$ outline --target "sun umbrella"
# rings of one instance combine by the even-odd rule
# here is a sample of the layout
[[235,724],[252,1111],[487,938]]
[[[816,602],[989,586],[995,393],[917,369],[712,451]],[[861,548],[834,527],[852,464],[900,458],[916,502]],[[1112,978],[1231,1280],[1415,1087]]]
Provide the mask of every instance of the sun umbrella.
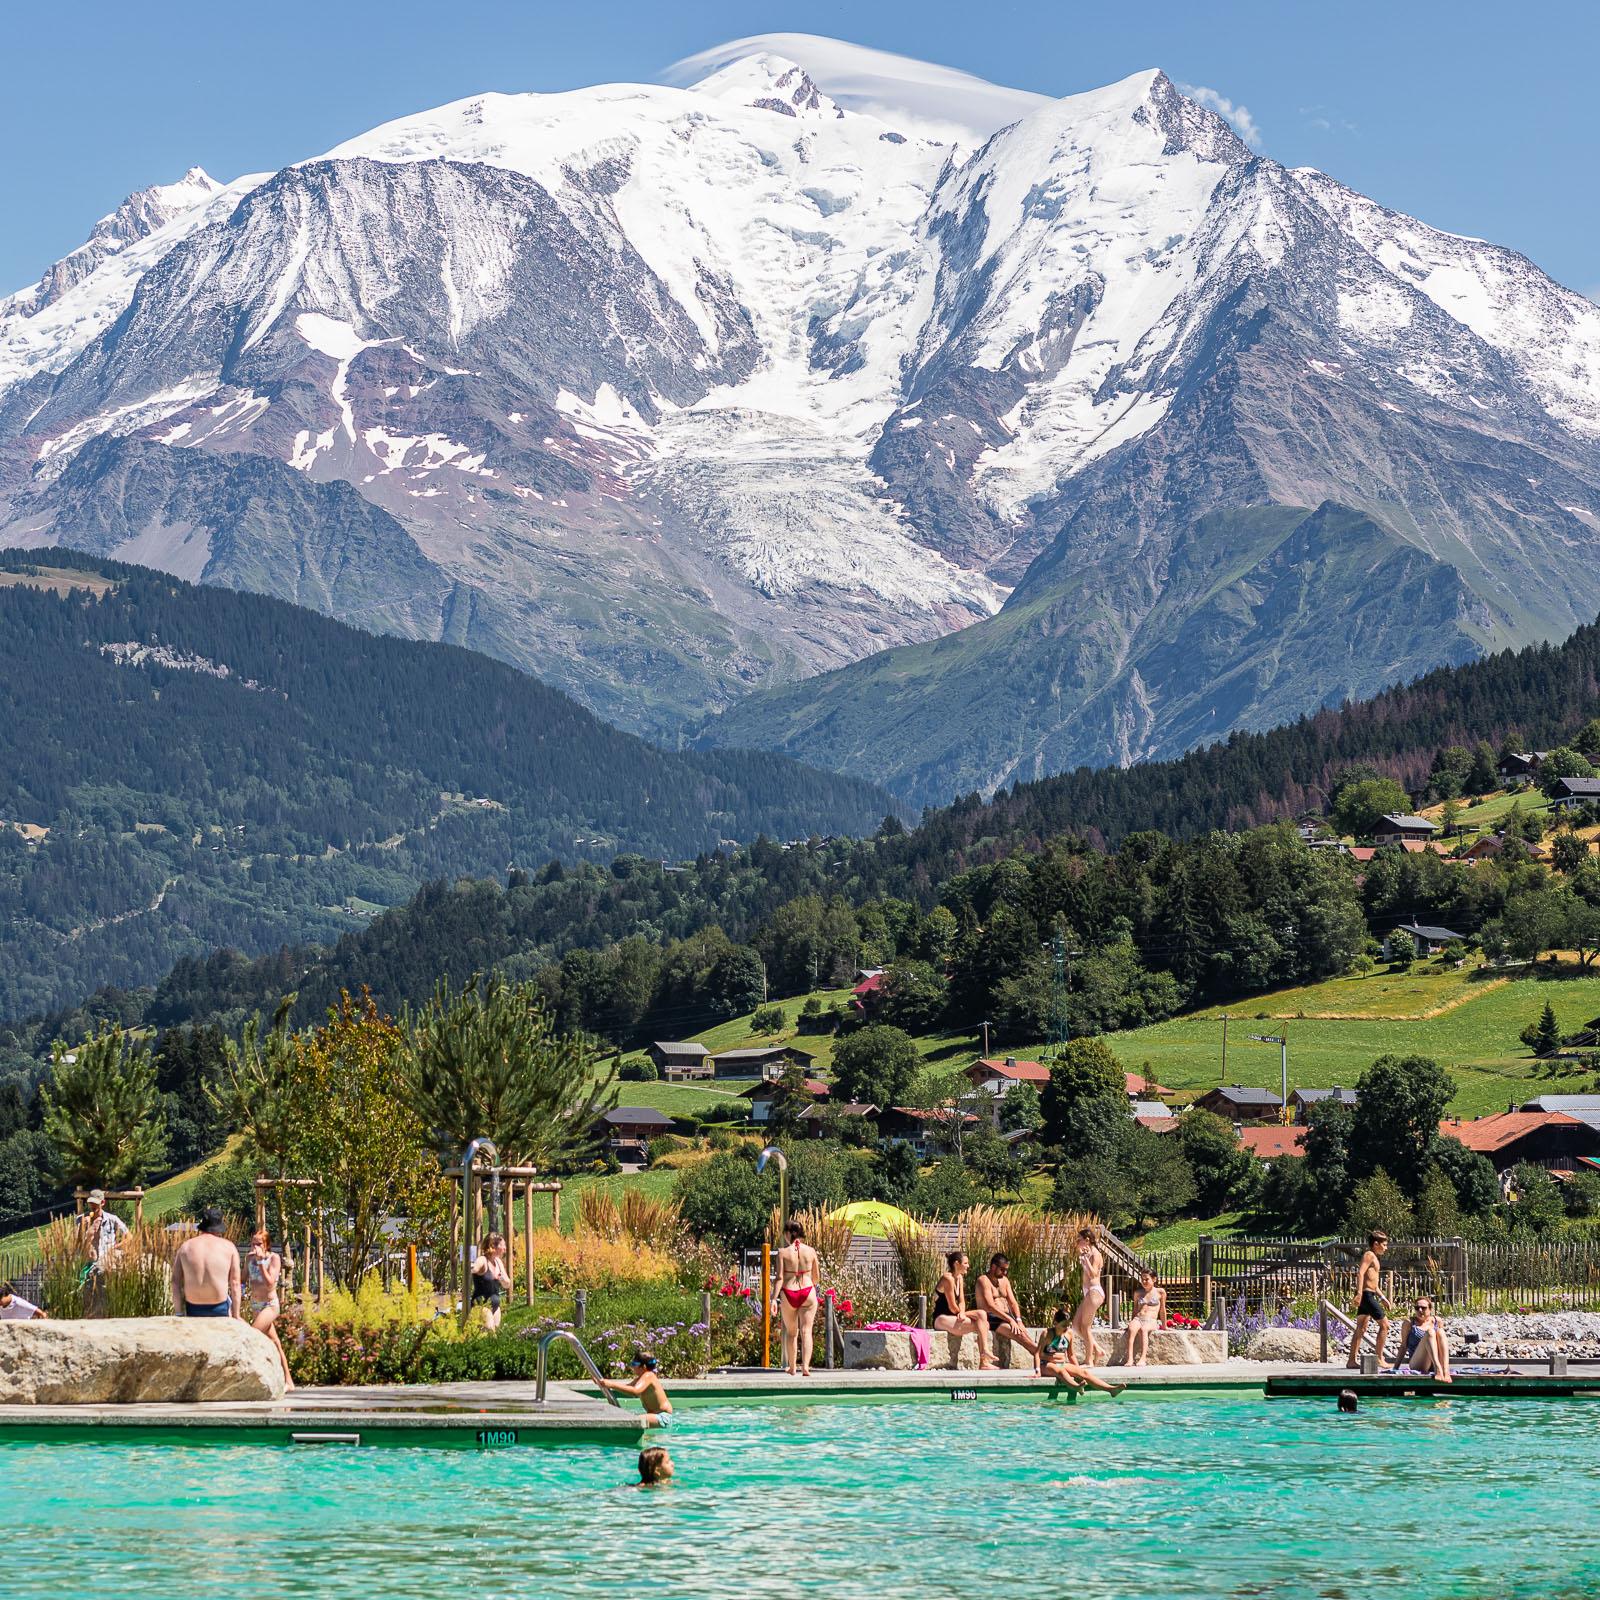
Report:
[[886,1237],[890,1226],[915,1226],[914,1219],[903,1210],[888,1203],[876,1201],[860,1201],[850,1203],[830,1213],[829,1220],[842,1220],[850,1223],[855,1233],[868,1237]]

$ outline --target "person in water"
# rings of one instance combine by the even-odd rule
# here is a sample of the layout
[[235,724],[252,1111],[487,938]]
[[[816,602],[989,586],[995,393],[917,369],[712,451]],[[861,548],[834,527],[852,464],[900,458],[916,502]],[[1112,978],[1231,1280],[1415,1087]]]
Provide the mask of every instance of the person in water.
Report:
[[797,1219],[789,1219],[784,1228],[786,1244],[779,1250],[773,1308],[781,1317],[784,1366],[790,1375],[809,1376],[814,1344],[814,1326],[819,1307],[817,1283],[820,1265],[816,1250],[805,1242],[804,1228]]
[[975,1297],[978,1310],[985,1316],[991,1336],[1003,1336],[1009,1341],[1021,1345],[1034,1359],[1035,1372],[1039,1372],[1039,1346],[1025,1326],[1015,1290],[1009,1278],[1009,1260],[1003,1253],[997,1252],[990,1259],[986,1272],[978,1277]]
[[1102,1281],[1105,1258],[1098,1245],[1095,1231],[1088,1226],[1079,1230],[1077,1250],[1080,1267],[1081,1287],[1079,1302],[1071,1317],[1071,1331],[1082,1339],[1086,1365],[1104,1365],[1108,1353],[1095,1342],[1093,1335],[1094,1320],[1106,1297]]
[[[932,1320],[932,1328],[954,1336],[958,1341],[970,1332],[977,1337],[981,1370],[995,1369],[998,1365],[991,1352],[988,1318],[981,1310],[967,1310],[964,1301],[964,1284],[970,1261],[964,1251],[956,1250],[946,1254],[947,1268],[936,1284]],[[959,1366],[959,1342],[952,1365]]]
[[1141,1291],[1136,1303],[1134,1315],[1127,1326],[1124,1366],[1143,1366],[1148,1364],[1149,1335],[1164,1324],[1166,1313],[1166,1292],[1156,1282],[1154,1275],[1148,1268],[1140,1273]]
[[498,1328],[502,1314],[502,1297],[511,1291],[511,1278],[506,1262],[506,1240],[501,1233],[491,1233],[485,1239],[480,1251],[472,1263],[471,1278],[471,1295],[473,1305],[484,1305],[484,1325],[487,1332],[494,1333]]
[[639,1482],[641,1487],[665,1486],[671,1483],[675,1474],[674,1464],[668,1450],[663,1446],[650,1446],[641,1451],[638,1458]]
[[673,1408],[659,1373],[657,1358],[637,1351],[629,1363],[631,1375],[628,1379],[601,1379],[601,1386],[613,1392],[639,1399],[645,1413],[647,1427],[669,1427]]
[[1369,1321],[1377,1321],[1376,1347],[1379,1364],[1384,1359],[1389,1323],[1389,1303],[1381,1288],[1383,1258],[1389,1247],[1388,1236],[1381,1231],[1374,1231],[1369,1235],[1368,1246],[1361,1259],[1356,1289],[1355,1324],[1346,1368],[1355,1369],[1360,1363],[1362,1346]]
[[1120,1394],[1125,1386],[1112,1384],[1098,1377],[1091,1368],[1075,1361],[1071,1321],[1065,1309],[1058,1309],[1054,1314],[1052,1326],[1040,1348],[1043,1375],[1052,1377],[1058,1385],[1080,1392],[1087,1387],[1114,1395]]
[[281,1312],[279,1289],[282,1273],[282,1256],[271,1248],[269,1230],[263,1226],[251,1234],[249,1250],[244,1262],[244,1277],[248,1298],[244,1315],[254,1328],[269,1338],[276,1348],[284,1374],[286,1390],[294,1388],[287,1358],[275,1326]]
[[1412,1315],[1403,1322],[1398,1359],[1393,1371],[1404,1367],[1417,1374],[1431,1374],[1441,1383],[1452,1383],[1447,1341],[1443,1324],[1435,1315],[1433,1303],[1428,1297],[1419,1297],[1415,1302]]

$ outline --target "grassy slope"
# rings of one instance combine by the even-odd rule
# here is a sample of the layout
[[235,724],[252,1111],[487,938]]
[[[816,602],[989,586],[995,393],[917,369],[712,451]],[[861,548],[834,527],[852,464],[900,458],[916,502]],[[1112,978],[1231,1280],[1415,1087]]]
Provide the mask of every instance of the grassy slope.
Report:
[[[1129,1069],[1146,1070],[1185,1099],[1225,1081],[1278,1089],[1280,1069],[1277,1048],[1245,1042],[1248,1032],[1279,1032],[1287,1019],[1291,1088],[1353,1084],[1375,1057],[1388,1053],[1430,1055],[1446,1066],[1458,1083],[1451,1110],[1469,1116],[1494,1111],[1546,1092],[1588,1092],[1593,1075],[1535,1061],[1517,1036],[1549,1000],[1565,1032],[1600,1013],[1600,977],[1470,982],[1463,974],[1429,974],[1348,979],[1262,997],[1232,1012],[1226,1080],[1222,1077],[1220,1012],[1189,1016],[1111,1037],[1108,1041]],[[1453,1000],[1449,1008],[1434,1016],[1417,1014]]]

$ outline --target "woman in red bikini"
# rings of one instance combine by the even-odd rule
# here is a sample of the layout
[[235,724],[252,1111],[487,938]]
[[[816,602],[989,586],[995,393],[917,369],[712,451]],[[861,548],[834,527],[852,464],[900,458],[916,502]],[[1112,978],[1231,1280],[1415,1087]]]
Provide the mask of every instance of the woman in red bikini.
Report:
[[814,1248],[804,1242],[804,1227],[792,1218],[783,1228],[787,1242],[779,1251],[773,1307],[781,1314],[784,1361],[788,1374],[809,1376],[813,1350],[814,1326],[819,1304],[816,1282],[819,1270],[819,1258]]

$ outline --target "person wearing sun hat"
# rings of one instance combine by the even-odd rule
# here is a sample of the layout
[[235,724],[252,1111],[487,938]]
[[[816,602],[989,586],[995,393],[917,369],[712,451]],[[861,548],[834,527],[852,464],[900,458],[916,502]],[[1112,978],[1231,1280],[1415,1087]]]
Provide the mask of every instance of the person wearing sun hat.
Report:
[[104,1274],[108,1264],[130,1232],[127,1223],[106,1208],[105,1190],[97,1187],[89,1191],[85,1198],[86,1211],[78,1219],[80,1247],[84,1260],[81,1277],[85,1316],[97,1315],[103,1305]]

